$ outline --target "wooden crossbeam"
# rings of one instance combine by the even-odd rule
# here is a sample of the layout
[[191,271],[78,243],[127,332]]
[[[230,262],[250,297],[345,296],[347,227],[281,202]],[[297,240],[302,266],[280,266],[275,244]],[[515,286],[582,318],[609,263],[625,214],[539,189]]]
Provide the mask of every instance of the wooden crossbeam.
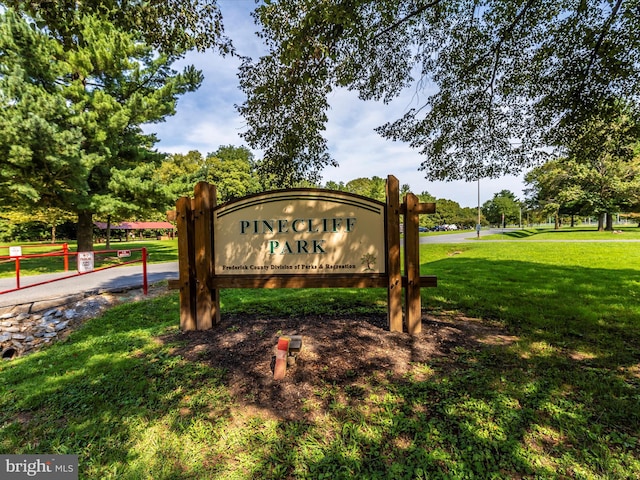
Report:
[[[437,286],[436,276],[420,276],[418,215],[435,213],[435,203],[420,203],[418,198],[409,192],[400,203],[398,179],[390,175],[387,180],[387,198],[385,214],[385,237],[386,245],[384,273],[364,274],[309,274],[215,275],[214,254],[215,238],[214,209],[216,205],[216,188],[204,182],[195,185],[194,199],[182,198],[176,202],[176,220],[178,229],[179,263],[179,279],[169,281],[169,288],[180,289],[180,326],[182,330],[202,330],[211,328],[220,321],[219,290],[226,288],[386,288],[388,303],[388,328],[392,331],[403,331],[402,288],[405,292],[404,322],[410,335],[415,335],[421,331],[421,311],[420,288]],[[400,215],[404,216],[404,238],[405,250],[404,276],[401,269]]]

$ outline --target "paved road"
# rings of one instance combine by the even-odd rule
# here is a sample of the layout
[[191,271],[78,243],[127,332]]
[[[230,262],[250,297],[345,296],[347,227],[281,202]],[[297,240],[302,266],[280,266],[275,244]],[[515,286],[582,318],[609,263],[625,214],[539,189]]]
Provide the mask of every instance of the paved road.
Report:
[[[477,236],[476,232],[471,232],[467,231],[462,233],[454,233],[439,235],[431,235],[418,237],[420,244],[449,243],[460,243],[477,240]],[[538,242],[559,242],[592,243],[615,242],[640,242],[638,239],[628,239],[617,237],[613,238],[579,240],[581,239],[573,239],[569,240],[560,238],[556,239],[546,239],[542,240],[530,239],[525,240],[527,243]],[[505,229],[497,228],[492,228],[481,231],[481,239],[489,235],[499,235],[503,233],[516,232],[522,229],[517,228]],[[507,236],[503,236],[492,240],[481,240],[484,242],[499,242],[512,241],[516,242],[524,240]]]
[[[113,268],[64,279],[42,285],[26,288],[10,293],[0,294],[0,307],[15,305],[78,294],[79,293],[111,291],[139,287],[143,285],[142,264]],[[172,278],[178,278],[178,263],[173,261],[168,263],[148,264],[148,280],[149,284]],[[60,273],[21,277],[20,282],[21,287],[65,277],[76,272]],[[16,288],[16,279],[12,278],[0,278],[0,291]]]
[[[136,265],[113,268],[64,279],[76,271],[32,276],[22,276],[20,280],[21,290],[0,295],[0,307],[16,305],[85,293],[93,293],[141,287],[143,282],[141,263]],[[167,279],[178,278],[178,266],[177,262],[156,264],[148,264],[148,280],[150,284]],[[455,243],[475,239],[475,232],[446,234],[420,237],[420,243]],[[0,291],[16,288],[15,276],[10,278],[0,278]],[[49,281],[59,279],[51,283],[24,288],[29,285]],[[497,231],[482,231],[483,235],[501,232]]]
[[[137,265],[113,268],[69,278],[64,278],[76,273],[75,271],[31,276],[21,276],[20,281],[21,290],[0,295],[0,307],[10,306],[74,295],[81,293],[93,293],[141,287],[143,282],[141,263]],[[166,263],[156,264],[148,264],[148,280],[150,284],[167,279],[178,278],[178,261]],[[420,243],[456,243],[475,238],[475,231],[465,233],[420,237]],[[0,278],[0,291],[16,288],[15,276],[10,278]],[[33,284],[45,282],[60,279],[51,283],[24,288]]]
[[[474,231],[465,231],[467,232],[455,233],[451,233],[439,235],[433,235],[421,236],[419,240],[420,244],[437,243],[458,243],[477,240],[477,233]],[[481,237],[489,235],[502,233],[503,229],[489,229],[481,231]]]

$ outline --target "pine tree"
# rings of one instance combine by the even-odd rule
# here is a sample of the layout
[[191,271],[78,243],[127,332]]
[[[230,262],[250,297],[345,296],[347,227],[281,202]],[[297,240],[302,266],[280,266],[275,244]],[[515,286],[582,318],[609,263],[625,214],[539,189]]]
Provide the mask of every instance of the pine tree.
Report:
[[127,208],[141,209],[140,201],[150,199],[149,192],[159,193],[157,186],[142,181],[148,173],[148,166],[160,162],[160,156],[152,150],[155,138],[142,132],[141,124],[162,121],[166,116],[174,114],[178,96],[198,88],[202,80],[202,73],[189,66],[181,74],[171,69],[171,56],[155,52],[135,34],[122,31],[106,18],[96,14],[76,14],[69,21],[76,34],[68,37],[61,36],[8,9],[0,18],[0,155],[3,160],[0,170],[0,200],[27,208],[34,205],[60,208],[78,214],[78,250],[92,249],[93,213],[118,213]]

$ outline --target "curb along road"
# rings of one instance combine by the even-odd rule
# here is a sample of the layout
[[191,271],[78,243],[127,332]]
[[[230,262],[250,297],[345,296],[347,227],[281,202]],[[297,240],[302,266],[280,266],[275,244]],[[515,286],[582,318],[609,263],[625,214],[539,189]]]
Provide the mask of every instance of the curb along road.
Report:
[[[143,285],[142,265],[134,265],[107,269],[77,276],[42,285],[31,287],[0,295],[0,308],[26,304],[59,298],[72,297],[82,294],[87,295],[140,287]],[[147,264],[148,280],[149,284],[173,278],[178,278],[178,261],[174,262],[151,264]],[[67,276],[74,272],[64,272],[60,273],[20,277],[20,283],[22,287],[37,283]],[[0,291],[8,290],[16,286],[15,276],[8,278],[0,278]]]

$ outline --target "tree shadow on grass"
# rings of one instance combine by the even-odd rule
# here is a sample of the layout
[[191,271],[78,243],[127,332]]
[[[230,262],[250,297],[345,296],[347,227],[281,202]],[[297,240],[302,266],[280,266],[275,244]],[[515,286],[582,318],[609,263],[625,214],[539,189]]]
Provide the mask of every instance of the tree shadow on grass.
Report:
[[520,239],[521,238],[528,238],[534,236],[542,232],[534,230],[509,230],[511,231],[506,231],[501,234],[503,237]]
[[[518,340],[504,346],[490,346],[454,341],[447,350],[438,335],[447,330],[463,331],[471,320],[438,324],[436,329],[427,328],[432,321],[423,320],[424,333],[407,343],[407,337],[374,330],[357,333],[355,327],[328,322],[319,362],[330,366],[332,349],[341,353],[352,347],[341,368],[315,369],[312,375],[316,393],[306,397],[315,416],[289,408],[284,416],[284,402],[303,392],[298,380],[309,379],[309,362],[292,376],[292,389],[264,390],[268,397],[262,411],[250,413],[260,426],[243,431],[241,443],[256,453],[245,478],[549,478],[583,476],[597,478],[632,478],[639,474],[640,401],[638,375],[640,356],[637,307],[631,300],[638,293],[637,272],[629,269],[607,270],[582,267],[556,267],[526,262],[477,260],[461,256],[431,263],[423,269],[439,277],[439,288],[423,291],[424,307],[441,311],[456,310],[505,324]],[[257,365],[242,363],[247,382],[258,375]],[[224,325],[244,342],[242,322]],[[441,347],[436,354],[424,355],[424,347],[431,342]],[[276,329],[301,328],[300,324],[282,320]],[[208,338],[213,351],[225,348],[220,339]],[[247,408],[254,402],[238,397],[239,408]],[[264,436],[264,427],[274,421],[274,433]],[[374,356],[365,356],[386,341],[386,346]],[[268,330],[269,318],[259,325],[259,332]],[[400,358],[405,370],[394,367],[393,360]],[[240,363],[245,347],[234,350]],[[200,351],[214,361],[203,342]],[[300,298],[301,292],[291,292],[291,299]]]
[[[525,262],[475,260],[458,256],[424,266],[439,277],[439,289],[423,290],[424,308],[444,311],[453,309],[505,324],[518,340],[500,347],[454,341],[442,332],[463,332],[471,320],[438,321],[438,317],[423,320],[424,333],[415,338],[389,333],[378,327],[304,317],[306,301],[324,302],[332,294],[291,291],[291,305],[302,305],[286,319],[248,323],[227,318],[217,331],[203,336],[188,358],[184,350],[191,337],[165,333],[168,319],[177,323],[178,302],[143,302],[125,311],[116,308],[74,334],[69,341],[1,369],[0,450],[4,453],[79,453],[83,478],[373,478],[555,478],[559,477],[634,478],[639,472],[640,381],[628,372],[640,362],[638,330],[636,271],[544,266]],[[292,327],[294,319],[301,329],[310,320],[325,328],[316,355],[299,366],[282,401],[306,378],[314,387],[298,416],[283,416],[278,407],[256,410],[250,398],[234,397],[228,376],[220,369],[214,353],[232,353],[237,367],[250,383],[264,366],[245,362],[242,351],[261,338],[266,349],[278,331]],[[349,352],[334,369],[329,367],[331,348],[337,345]],[[428,344],[439,346],[438,354],[425,354]],[[271,384],[271,396],[286,391]]]
[[[153,337],[166,329],[162,325],[179,308],[175,300],[167,316],[166,304],[151,300],[129,305],[114,307],[102,316],[88,322],[62,342],[2,366],[0,373],[2,392],[0,400],[0,452],[25,454],[42,453],[58,454],[71,453],[79,455],[81,478],[144,478],[146,476],[120,477],[136,459],[133,447],[141,440],[141,425],[162,422],[162,417],[179,408],[184,399],[199,392],[203,385],[209,385],[209,391],[225,391],[221,381],[224,372],[207,367],[189,364],[168,353],[169,348],[153,341]],[[163,470],[170,478],[183,472],[181,464],[171,465],[176,459],[167,459]]]
[[438,289],[423,289],[423,307],[431,309],[457,309],[471,316],[500,321],[514,332],[525,335],[531,341],[544,341],[562,348],[590,351],[598,356],[600,363],[611,366],[628,365],[638,361],[640,338],[640,309],[637,300],[640,296],[640,286],[637,269],[604,269],[575,266],[562,267],[519,261],[493,261],[458,256],[427,264],[429,272],[439,277]]
[[637,459],[638,388],[625,382],[613,371],[592,368],[561,353],[533,355],[524,348],[502,347],[458,349],[446,356],[415,363],[415,368],[404,375],[376,375],[374,369],[358,390],[334,381],[326,393],[327,399],[325,406],[315,406],[323,416],[314,422],[282,418],[274,429],[282,434],[264,435],[264,424],[245,432],[243,444],[257,452],[252,469],[244,478],[501,478],[570,478],[579,474],[599,478],[632,478],[640,466],[628,465]]

